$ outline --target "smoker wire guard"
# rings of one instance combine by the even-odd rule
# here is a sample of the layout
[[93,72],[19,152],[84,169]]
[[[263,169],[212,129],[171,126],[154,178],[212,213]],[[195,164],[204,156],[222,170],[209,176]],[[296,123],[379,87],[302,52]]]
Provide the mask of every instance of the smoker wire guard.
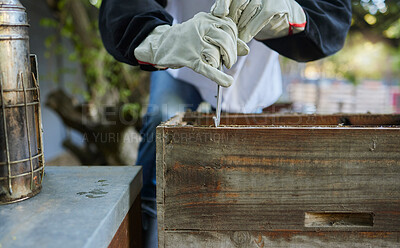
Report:
[[[36,55],[31,55],[30,57],[32,77],[35,87],[30,88],[26,88],[23,80],[22,73],[18,76],[21,81],[22,88],[12,89],[3,89],[3,76],[0,72],[0,90],[1,94],[0,99],[0,111],[3,117],[0,121],[0,128],[4,129],[5,140],[0,142],[5,142],[6,154],[6,161],[0,161],[0,168],[6,165],[8,174],[6,175],[0,175],[0,185],[4,185],[4,181],[8,182],[8,192],[11,196],[13,194],[12,181],[14,179],[30,176],[30,186],[31,192],[18,198],[5,198],[0,196],[0,205],[17,202],[33,197],[40,192],[44,175],[44,164],[43,141],[42,134],[43,134],[41,113],[39,83],[38,78],[37,59]],[[27,135],[27,143],[29,151],[29,157],[23,159],[12,161],[10,159],[9,140],[8,140],[6,116],[6,108],[24,108],[25,114],[25,123]],[[31,137],[30,133],[35,130],[30,130],[28,122],[28,106],[34,106],[34,115],[36,131],[37,145],[36,149],[38,154],[32,154],[32,150],[30,137]],[[3,98],[6,92],[24,92],[24,103],[8,105],[5,102]],[[29,161],[30,168],[29,172],[25,172],[12,175],[12,165],[28,162]],[[29,102],[27,100],[27,93],[32,92],[33,96],[33,101]],[[35,184],[35,174],[40,173],[40,182]],[[38,161],[38,168],[33,168],[33,161],[37,159]]]

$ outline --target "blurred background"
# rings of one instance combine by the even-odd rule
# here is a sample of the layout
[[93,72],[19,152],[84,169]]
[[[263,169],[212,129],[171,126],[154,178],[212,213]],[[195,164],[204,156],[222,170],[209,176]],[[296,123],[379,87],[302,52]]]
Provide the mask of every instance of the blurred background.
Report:
[[[98,10],[101,0],[21,0],[22,4],[26,7],[30,22],[30,38],[31,52],[38,56],[39,65],[42,111],[46,160],[48,165],[75,165],[79,164],[92,165],[122,165],[135,163],[140,135],[141,117],[146,107],[149,74],[115,61],[105,50],[101,42],[97,25]],[[284,93],[276,105],[266,108],[265,112],[290,112],[327,114],[332,113],[400,113],[400,1],[380,0],[353,0],[353,17],[352,26],[344,48],[336,54],[325,59],[309,63],[297,63],[288,59],[281,57],[282,70],[284,78]]]

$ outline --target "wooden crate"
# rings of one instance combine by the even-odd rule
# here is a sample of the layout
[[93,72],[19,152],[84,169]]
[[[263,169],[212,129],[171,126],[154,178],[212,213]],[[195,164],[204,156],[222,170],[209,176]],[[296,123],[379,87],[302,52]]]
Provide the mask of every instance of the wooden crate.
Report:
[[188,113],[176,117],[157,127],[157,192],[159,239],[159,247],[314,247],[400,247],[400,115],[224,115],[221,120],[222,126],[218,128],[213,127],[212,116]]

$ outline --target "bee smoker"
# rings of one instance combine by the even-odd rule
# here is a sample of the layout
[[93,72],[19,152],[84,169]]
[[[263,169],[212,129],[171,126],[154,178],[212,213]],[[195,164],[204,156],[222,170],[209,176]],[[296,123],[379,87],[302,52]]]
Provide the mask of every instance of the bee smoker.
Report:
[[36,56],[30,54],[27,15],[25,9],[18,0],[0,0],[0,119],[0,204],[16,202],[32,197],[40,192],[44,173],[44,162],[39,87],[37,69]]

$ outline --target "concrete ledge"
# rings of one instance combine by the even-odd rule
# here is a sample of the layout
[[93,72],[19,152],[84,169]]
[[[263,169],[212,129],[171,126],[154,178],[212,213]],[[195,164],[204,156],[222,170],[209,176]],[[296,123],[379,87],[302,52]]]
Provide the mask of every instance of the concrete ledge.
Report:
[[142,184],[142,169],[138,166],[69,166],[61,167],[48,165],[45,169],[45,177],[42,192],[30,199],[14,204],[0,206],[0,248],[37,247],[91,247],[96,248],[108,246],[134,201],[139,195]]

